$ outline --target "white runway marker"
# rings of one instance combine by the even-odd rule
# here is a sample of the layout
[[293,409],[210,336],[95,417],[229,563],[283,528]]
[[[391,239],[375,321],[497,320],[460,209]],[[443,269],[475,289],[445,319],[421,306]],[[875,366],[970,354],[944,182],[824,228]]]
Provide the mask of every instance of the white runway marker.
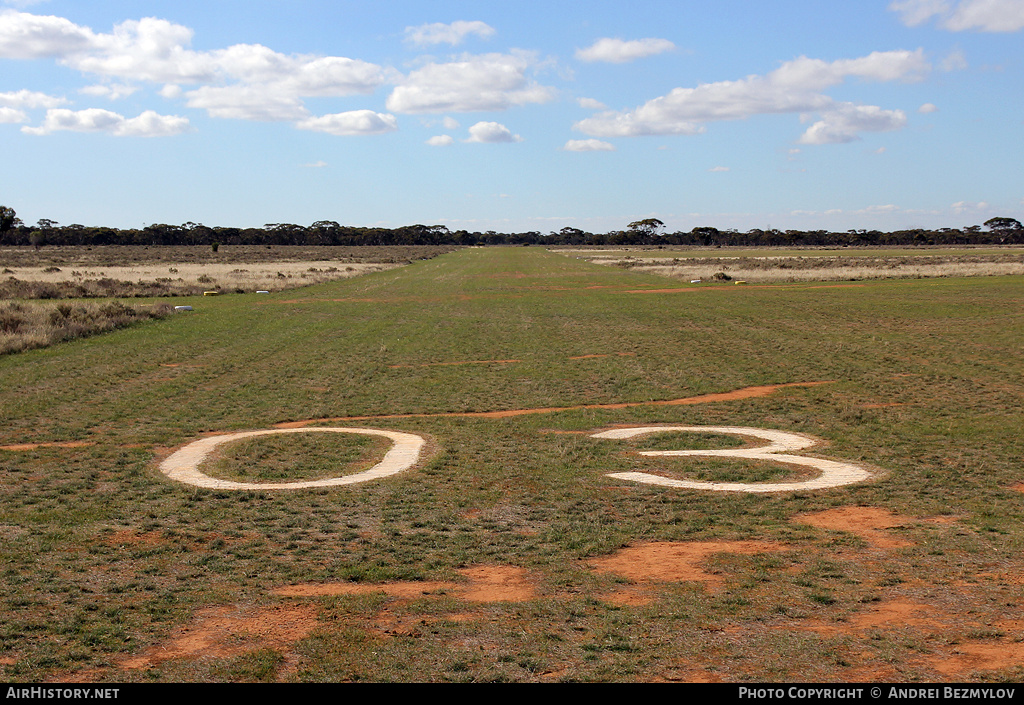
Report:
[[[330,487],[346,485],[369,481],[396,474],[413,466],[418,460],[425,441],[422,437],[413,434],[365,428],[310,427],[291,429],[273,429],[243,432],[208,437],[189,444],[175,452],[160,464],[160,470],[171,479],[204,488],[238,490],[274,490]],[[379,463],[368,470],[355,474],[321,480],[278,483],[249,483],[216,479],[202,473],[198,468],[206,458],[217,446],[255,436],[288,433],[349,433],[387,437],[395,443]]]
[[678,480],[642,472],[608,473],[609,477],[648,484],[687,489],[759,493],[822,489],[847,485],[872,478],[872,473],[855,464],[793,454],[789,453],[815,446],[818,442],[805,436],[775,430],[741,427],[682,426],[658,426],[625,428],[591,434],[591,438],[612,439],[625,439],[648,433],[682,432],[716,433],[760,438],[771,442],[767,445],[753,448],[718,450],[679,450],[638,452],[644,456],[705,456],[764,460],[811,467],[821,471],[821,476],[805,481],[782,483],[745,483]]

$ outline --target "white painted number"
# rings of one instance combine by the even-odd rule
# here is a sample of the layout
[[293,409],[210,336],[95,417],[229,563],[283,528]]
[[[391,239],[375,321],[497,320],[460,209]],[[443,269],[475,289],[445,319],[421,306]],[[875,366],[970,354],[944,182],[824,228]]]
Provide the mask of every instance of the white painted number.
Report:
[[699,432],[746,436],[771,441],[768,445],[751,448],[720,450],[691,450],[645,451],[638,453],[644,456],[706,456],[763,460],[811,467],[821,471],[821,476],[801,482],[763,483],[710,482],[678,480],[642,472],[608,473],[609,477],[649,484],[689,489],[761,493],[822,489],[856,483],[870,478],[873,474],[857,465],[788,453],[817,445],[817,441],[800,435],[774,430],[738,427],[684,426],[660,426],[624,428],[592,434],[592,438],[613,439],[625,439],[644,434],[670,432]]
[[[312,427],[306,428],[261,430],[213,436],[196,441],[178,450],[160,464],[161,471],[171,479],[205,488],[239,490],[266,490],[329,487],[359,483],[392,475],[412,467],[417,461],[425,441],[422,437],[413,434],[373,429],[356,428]],[[357,434],[383,436],[391,439],[395,443],[380,462],[366,471],[350,475],[320,480],[280,483],[247,483],[221,480],[207,476],[198,469],[203,460],[219,445],[255,436],[286,433],[307,433],[311,432],[353,433]]]

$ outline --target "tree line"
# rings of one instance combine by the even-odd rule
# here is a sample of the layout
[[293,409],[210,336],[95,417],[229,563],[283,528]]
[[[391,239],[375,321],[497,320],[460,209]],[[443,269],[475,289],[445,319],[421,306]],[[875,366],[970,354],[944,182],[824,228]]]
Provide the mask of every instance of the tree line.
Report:
[[990,219],[983,224],[961,228],[911,229],[886,232],[876,230],[854,229],[848,231],[755,229],[744,231],[703,226],[686,231],[667,232],[663,223],[653,218],[631,222],[625,229],[595,234],[571,226],[544,234],[538,231],[509,233],[452,230],[442,225],[411,225],[394,228],[345,226],[333,221],[317,221],[308,226],[282,223],[267,224],[258,228],[211,227],[191,222],[180,225],[154,224],[138,229],[122,229],[75,224],[65,225],[44,218],[31,227],[20,221],[12,208],[0,206],[0,246],[99,246],[106,245],[193,246],[236,245],[371,246],[404,245],[466,246],[483,245],[608,246],[810,246],[980,245],[1024,244],[1024,227],[1016,219],[1001,217]]

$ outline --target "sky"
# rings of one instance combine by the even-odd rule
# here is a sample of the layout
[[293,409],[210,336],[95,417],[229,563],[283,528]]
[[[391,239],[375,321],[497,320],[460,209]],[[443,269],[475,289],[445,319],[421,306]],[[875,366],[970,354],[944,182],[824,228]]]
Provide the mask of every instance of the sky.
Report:
[[523,3],[440,0],[96,0],[0,0],[0,204],[14,208],[23,221],[134,228],[156,223],[243,227],[328,220],[351,226],[445,225],[452,230],[550,233],[569,226],[597,233],[623,229],[632,221],[657,217],[669,232],[697,227],[847,230],[964,227],[998,216],[1024,219],[1024,0],[666,0],[551,0]]

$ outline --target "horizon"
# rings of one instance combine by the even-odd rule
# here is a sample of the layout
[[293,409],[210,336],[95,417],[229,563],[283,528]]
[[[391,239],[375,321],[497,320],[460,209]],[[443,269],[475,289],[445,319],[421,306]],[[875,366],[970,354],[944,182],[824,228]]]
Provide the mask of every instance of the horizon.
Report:
[[711,9],[691,2],[554,2],[531,8],[465,2],[394,0],[383,13],[379,2],[218,2],[108,2],[96,7],[62,0],[0,0],[0,124],[8,167],[0,184],[0,204],[14,209],[27,226],[41,219],[125,230],[188,222],[239,229],[330,220],[352,227],[398,228],[421,223],[474,232],[549,233],[568,226],[593,233],[624,230],[630,222],[657,217],[671,233],[705,226],[724,230],[902,230],[970,227],[999,216],[1024,220],[1021,75],[1023,0],[879,0],[851,5],[789,0],[767,6],[730,0]]

